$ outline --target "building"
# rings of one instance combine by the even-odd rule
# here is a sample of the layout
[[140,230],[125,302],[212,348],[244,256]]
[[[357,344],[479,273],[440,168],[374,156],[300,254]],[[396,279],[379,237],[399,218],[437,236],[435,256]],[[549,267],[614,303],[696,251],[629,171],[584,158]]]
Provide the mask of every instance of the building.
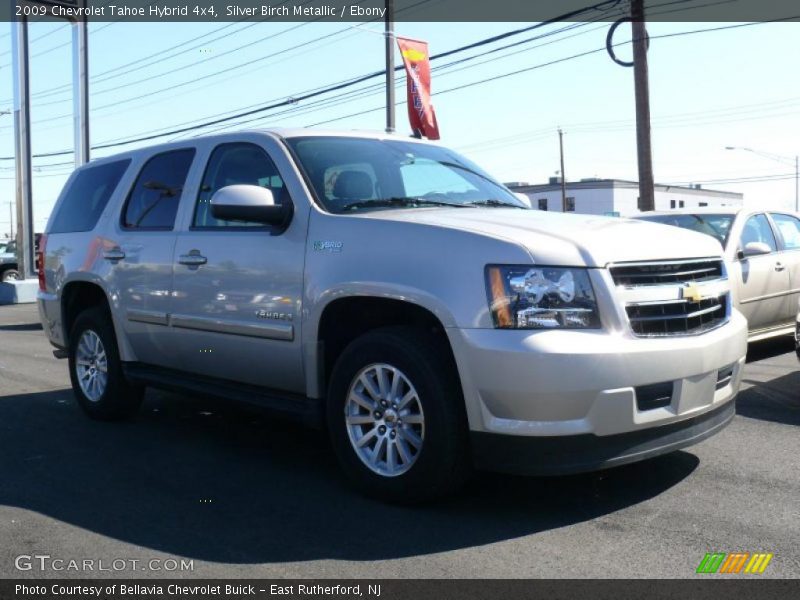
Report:
[[[583,179],[577,182],[566,182],[566,211],[588,214],[624,216],[631,216],[640,213],[638,182],[610,179]],[[743,206],[743,194],[709,189],[696,185],[691,187],[655,184],[655,210],[662,211],[673,209],[689,209],[720,206],[739,207]],[[562,212],[562,193],[560,179],[553,177],[548,184],[530,184],[522,182],[512,182],[505,185],[513,192],[527,196],[533,209]]]

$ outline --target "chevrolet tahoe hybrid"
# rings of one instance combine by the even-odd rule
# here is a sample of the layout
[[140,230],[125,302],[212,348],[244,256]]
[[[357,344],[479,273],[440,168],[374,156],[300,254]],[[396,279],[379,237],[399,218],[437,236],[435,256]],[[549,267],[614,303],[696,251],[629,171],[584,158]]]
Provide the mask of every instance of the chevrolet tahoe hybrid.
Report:
[[464,481],[472,467],[522,474],[555,474],[594,470],[641,460],[695,443],[721,430],[732,418],[746,350],[746,321],[732,307],[725,265],[717,242],[708,236],[647,222],[534,211],[469,160],[435,143],[386,134],[319,132],[307,129],[242,132],[176,142],[92,161],[73,172],[57,202],[40,245],[38,305],[45,332],[60,355],[66,355],[76,400],[91,418],[118,419],[134,414],[148,385],[247,401],[328,429],[333,453],[350,480],[363,492],[391,501],[416,502],[446,493]]

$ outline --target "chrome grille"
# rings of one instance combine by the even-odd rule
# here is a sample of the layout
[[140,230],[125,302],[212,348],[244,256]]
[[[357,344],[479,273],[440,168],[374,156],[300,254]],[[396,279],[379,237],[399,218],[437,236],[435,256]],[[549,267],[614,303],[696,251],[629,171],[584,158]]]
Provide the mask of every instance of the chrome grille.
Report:
[[718,260],[709,260],[711,261],[664,263],[656,263],[636,265],[621,265],[612,268],[611,273],[616,285],[636,286],[641,285],[661,285],[671,283],[683,283],[692,281],[697,282],[719,279],[723,277],[722,263]]
[[672,261],[619,264],[610,267],[610,272],[618,293],[622,298],[631,329],[635,336],[648,337],[687,335],[697,335],[721,326],[729,319],[729,291],[723,263],[718,258],[692,261]]

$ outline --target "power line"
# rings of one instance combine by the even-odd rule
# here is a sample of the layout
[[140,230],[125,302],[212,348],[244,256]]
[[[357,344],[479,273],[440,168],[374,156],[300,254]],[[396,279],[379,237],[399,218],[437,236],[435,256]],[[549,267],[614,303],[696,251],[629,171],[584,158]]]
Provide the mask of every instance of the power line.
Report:
[[[63,48],[72,44],[71,40],[51,47],[47,49],[31,55],[30,59],[36,58],[50,53],[56,50]],[[117,21],[105,23],[105,24],[90,32],[94,34],[120,22]],[[0,66],[0,70],[10,67],[12,63],[6,63]],[[41,39],[55,32],[54,31],[39,37],[36,39]],[[2,102],[6,103],[11,100],[7,99]],[[7,54],[11,51],[7,51],[2,54]],[[29,43],[33,44],[33,40]]]
[[[461,85],[438,92],[437,96],[506,78],[561,63],[606,51],[606,46],[603,47],[575,54],[567,57],[528,67],[481,80]],[[725,30],[793,20],[800,18],[800,16],[794,16],[768,21],[740,24],[695,30],[670,34],[651,36],[651,39],[669,38],[687,35]],[[385,107],[376,107],[308,125],[307,128],[334,122],[355,116],[359,116],[380,110]],[[629,41],[616,44],[613,46],[619,46],[632,43]]]
[[748,176],[735,178],[725,179],[693,180],[691,181],[663,183],[659,185],[673,185],[704,184],[727,184],[731,185],[736,184],[754,183],[771,181],[794,180],[796,176],[794,172],[785,174],[761,176]]
[[[162,137],[172,136],[242,118],[293,104],[322,95],[348,88],[370,79],[384,75],[385,71],[381,70],[307,93],[274,103],[196,125],[129,139],[100,144],[91,149],[100,150],[140,142],[149,141]],[[608,0],[603,2],[570,12],[555,18],[527,27],[515,30],[494,36],[432,56],[430,60],[434,60],[468,50],[474,49],[499,40],[561,21],[611,5],[615,7],[619,4],[619,0]],[[39,158],[68,155],[73,152],[69,150],[37,154],[33,157]],[[0,160],[13,160],[13,157],[0,157]],[[416,5],[429,1],[423,0]],[[403,70],[401,65],[397,70]]]
[[[93,149],[98,150],[175,135],[231,121],[277,108],[289,105],[327,93],[340,90],[383,74],[383,70],[357,78],[307,94],[226,117],[217,119],[196,125],[153,134],[146,136],[97,145]],[[444,94],[560,63],[596,53],[606,49],[603,47],[507,73],[447,89],[438,94]],[[761,23],[746,23],[657,36],[653,39],[666,38],[757,25]],[[319,125],[380,110],[382,106],[323,121],[313,124]],[[503,34],[462,47],[462,49],[472,49],[492,40],[503,39],[508,34]],[[71,150],[37,154],[37,158],[72,154]],[[454,49],[438,55],[432,56],[431,59],[452,55],[460,49]],[[587,11],[606,4],[602,3],[582,10]],[[784,19],[777,19],[771,22],[790,20],[798,17],[791,17]],[[524,30],[543,26],[548,23],[541,23]],[[13,157],[2,157],[0,160],[13,160]]]
[[[157,74],[109,88],[93,91],[93,95],[99,95],[115,91],[173,74],[186,69],[197,67],[227,55],[285,34],[299,28],[310,24],[321,19],[315,19],[304,22],[272,35],[264,37],[227,51],[220,54],[216,54],[203,60]],[[155,59],[125,71],[110,73],[119,69],[113,69],[105,72],[107,76],[99,74],[94,78],[93,84],[102,83],[132,73],[156,64],[160,65],[167,61],[197,49],[203,46],[228,37],[234,34],[239,34],[243,31],[261,23],[255,22],[249,24],[242,28],[196,45],[191,46],[171,55],[165,56],[161,52],[149,56]],[[68,85],[64,85],[57,91],[53,88],[47,92],[43,91],[36,96],[40,98],[63,94],[70,91]],[[62,100],[44,103],[39,103],[39,107],[62,103]],[[219,29],[220,31],[238,23],[232,23]],[[284,5],[291,0],[285,0],[276,6]],[[301,6],[308,4],[314,0],[306,0]],[[196,41],[206,36],[200,36],[191,41]]]
[[[181,43],[118,66],[96,74],[89,79],[91,83],[100,83],[129,73],[183,54],[197,48],[203,44],[197,45],[170,56],[162,56],[163,54],[184,46],[241,23],[240,21],[230,23],[206,33]],[[68,83],[43,90],[32,94],[31,98],[41,98],[63,93],[71,90],[71,84]],[[234,32],[203,42],[205,44],[214,42],[259,24],[255,22]],[[139,64],[155,57],[160,57],[159,59],[136,68],[115,75],[114,73],[127,67]],[[4,98],[0,103],[11,101]]]
[[[359,89],[344,93],[334,98],[326,99],[303,104],[277,113],[272,113],[241,121],[233,122],[210,130],[206,133],[238,127],[265,119],[275,120],[275,118],[287,115],[295,116],[341,104],[347,103],[353,100],[382,93],[385,83],[378,82]],[[438,73],[444,70],[444,76],[483,64],[488,61],[483,61],[447,71],[455,65],[474,60],[483,56],[515,46],[528,43],[580,27],[584,27],[591,24],[591,22],[575,24],[529,38],[488,51],[481,54],[468,57],[433,67],[431,72]],[[502,59],[520,52],[533,50],[593,31],[594,29],[562,37],[557,39],[503,55],[498,58]],[[403,89],[406,83],[400,78],[395,85],[397,89]]]
[[[208,74],[190,79],[145,93],[115,101],[104,105],[94,107],[93,111],[99,111],[108,108],[115,108],[123,104],[165,93],[173,93],[175,89],[187,86],[241,69],[300,48],[316,44],[323,40],[328,39],[346,33],[355,33],[350,26],[335,32],[281,50],[234,66],[218,70]],[[71,112],[35,121],[34,124],[42,123],[72,117]],[[420,0],[419,2],[403,8],[402,11],[407,11],[434,0]],[[311,21],[305,22],[281,33],[307,25],[322,19],[321,17]],[[61,101],[39,104],[45,106],[53,104],[61,104]],[[171,70],[161,75],[170,75],[176,70]],[[366,22],[371,22],[379,20],[377,17]],[[140,83],[151,78],[147,78],[134,83]],[[102,90],[103,93],[112,90]],[[127,87],[127,85],[118,87]]]

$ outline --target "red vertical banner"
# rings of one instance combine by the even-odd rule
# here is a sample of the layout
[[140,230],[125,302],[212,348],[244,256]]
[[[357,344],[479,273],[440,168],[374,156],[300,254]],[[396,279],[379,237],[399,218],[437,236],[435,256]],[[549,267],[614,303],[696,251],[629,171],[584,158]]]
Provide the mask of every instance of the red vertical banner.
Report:
[[414,133],[435,141],[440,139],[439,131],[434,108],[431,102],[431,78],[428,46],[426,42],[400,37],[396,37],[405,66],[407,77],[407,101],[410,125]]

